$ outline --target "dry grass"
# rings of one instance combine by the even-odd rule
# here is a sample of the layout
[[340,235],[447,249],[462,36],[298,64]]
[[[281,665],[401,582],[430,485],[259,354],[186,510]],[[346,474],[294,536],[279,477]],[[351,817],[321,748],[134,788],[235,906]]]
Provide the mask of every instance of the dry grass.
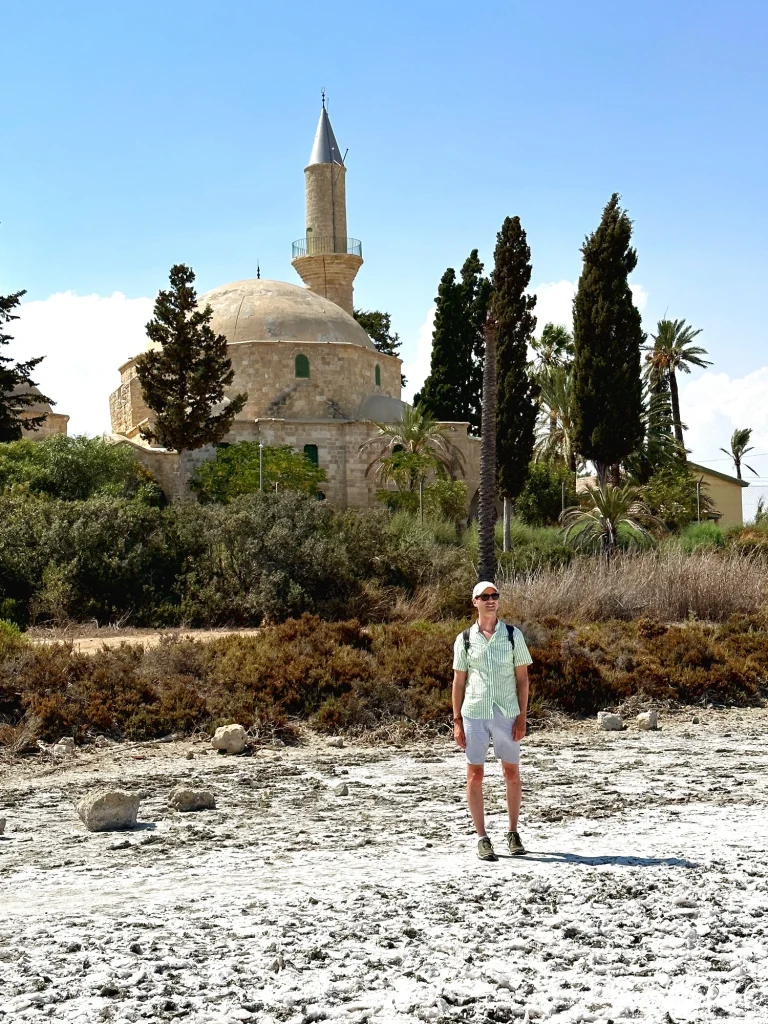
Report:
[[645,616],[664,622],[675,622],[691,618],[718,623],[735,614],[748,614],[756,611],[768,601],[768,573],[765,560],[758,552],[746,553],[733,550],[724,553],[704,552],[690,555],[671,547],[659,550],[620,556],[611,565],[595,558],[577,560],[568,566],[541,570],[504,582],[501,587],[506,612],[519,621],[539,620],[551,616],[571,621],[589,622],[613,619],[630,620]]

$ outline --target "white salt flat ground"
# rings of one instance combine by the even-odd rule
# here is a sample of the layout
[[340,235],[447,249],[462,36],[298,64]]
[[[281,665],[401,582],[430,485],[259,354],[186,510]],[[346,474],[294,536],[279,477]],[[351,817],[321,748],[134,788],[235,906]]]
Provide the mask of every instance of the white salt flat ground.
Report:
[[[699,726],[680,715],[657,733],[598,734],[585,728],[536,735],[524,747],[525,812],[521,830],[531,855],[488,865],[477,862],[462,795],[463,759],[447,742],[398,749],[328,748],[322,743],[234,758],[203,755],[204,744],[144,744],[81,752],[64,768],[35,763],[0,770],[0,814],[9,820],[0,848],[0,1021],[207,1021],[363,1022],[455,1021],[646,1022],[768,1021],[768,812],[768,711],[705,712]],[[128,833],[88,834],[74,813],[71,802],[94,785],[115,784],[143,791],[139,829]],[[181,780],[215,789],[218,810],[183,816],[166,808],[167,793]],[[500,851],[505,825],[499,764],[489,763],[490,829]],[[334,796],[331,785],[347,780],[349,797]]]

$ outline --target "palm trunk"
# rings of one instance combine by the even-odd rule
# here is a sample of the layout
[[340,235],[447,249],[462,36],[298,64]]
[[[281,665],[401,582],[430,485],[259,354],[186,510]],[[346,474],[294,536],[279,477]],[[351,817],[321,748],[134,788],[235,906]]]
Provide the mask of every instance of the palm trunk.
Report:
[[479,502],[478,515],[479,538],[478,551],[479,559],[478,574],[480,580],[494,580],[496,569],[495,542],[494,534],[496,513],[495,506],[496,462],[496,324],[490,315],[484,327],[485,347],[483,371]]
[[741,468],[741,464],[739,458],[734,458],[734,462],[735,466],[737,479],[742,480]]
[[511,550],[511,503],[508,496],[504,494],[503,501],[503,551],[507,552]]
[[684,440],[680,412],[678,386],[674,370],[670,370],[669,377],[670,392],[672,408],[673,422],[675,436],[681,447],[684,447]]

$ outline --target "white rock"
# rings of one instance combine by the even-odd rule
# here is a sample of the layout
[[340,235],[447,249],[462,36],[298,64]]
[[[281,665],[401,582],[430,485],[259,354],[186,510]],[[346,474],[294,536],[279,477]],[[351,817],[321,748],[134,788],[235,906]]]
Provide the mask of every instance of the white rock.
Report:
[[344,741],[342,737],[331,737],[327,742],[327,746],[337,748],[344,748]]
[[337,796],[345,796],[349,795],[349,790],[347,784],[344,782],[340,782],[332,786],[332,792]]
[[212,742],[213,749],[224,751],[229,754],[237,754],[242,752],[245,747],[246,741],[246,735],[245,730],[242,725],[236,724],[230,724],[216,729]]
[[92,793],[82,799],[76,806],[77,813],[90,831],[103,831],[133,828],[136,824],[141,795],[117,790],[101,790]]
[[75,751],[75,740],[71,737],[62,737],[57,743],[50,748],[51,753],[54,758],[61,759],[65,759],[73,756]]
[[638,714],[637,719],[638,729],[645,731],[650,731],[658,729],[658,719],[657,712],[652,710]]
[[623,727],[623,723],[620,715],[607,712],[599,712],[597,717],[598,727],[604,731],[621,731]]
[[169,797],[169,804],[179,811],[186,812],[210,809],[215,809],[216,805],[214,793],[209,790],[198,790],[183,786],[177,786],[171,793]]

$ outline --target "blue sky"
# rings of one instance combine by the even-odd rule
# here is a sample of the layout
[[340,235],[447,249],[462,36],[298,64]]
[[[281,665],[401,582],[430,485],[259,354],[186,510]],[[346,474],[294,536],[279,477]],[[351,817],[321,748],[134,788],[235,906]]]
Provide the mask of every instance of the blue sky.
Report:
[[[639,261],[635,277],[647,330],[665,313],[703,328],[701,339],[714,363],[707,386],[692,378],[688,415],[696,457],[715,456],[734,426],[752,426],[768,454],[768,413],[744,405],[768,383],[764,301],[766,273],[766,37],[768,6],[755,2],[563,2],[458,4],[451,2],[291,4],[225,2],[33,3],[2,9],[3,160],[0,169],[0,293],[26,287],[29,315],[15,332],[22,349],[46,354],[60,406],[80,429],[108,429],[106,398],[134,341],[128,301],[154,297],[173,261],[193,265],[201,290],[255,274],[298,282],[290,265],[290,242],[303,234],[303,173],[325,86],[334,130],[347,156],[349,233],[362,239],[365,262],[356,286],[357,305],[390,310],[413,378],[423,371],[428,354],[428,317],[440,275],[476,247],[489,262],[497,229],[507,214],[520,214],[533,252],[533,279],[544,317],[560,313],[567,288],[544,288],[578,280],[582,237],[595,227],[610,193],[618,190],[634,222]],[[748,382],[714,423],[701,427],[712,404],[742,379]],[[104,359],[103,395],[75,395],[76,382],[96,386],[89,362]],[[72,382],[63,368],[82,361],[82,374]],[[105,300],[96,321],[89,320],[96,295]],[[69,305],[47,301],[69,292]],[[757,465],[768,477],[768,455]]]

